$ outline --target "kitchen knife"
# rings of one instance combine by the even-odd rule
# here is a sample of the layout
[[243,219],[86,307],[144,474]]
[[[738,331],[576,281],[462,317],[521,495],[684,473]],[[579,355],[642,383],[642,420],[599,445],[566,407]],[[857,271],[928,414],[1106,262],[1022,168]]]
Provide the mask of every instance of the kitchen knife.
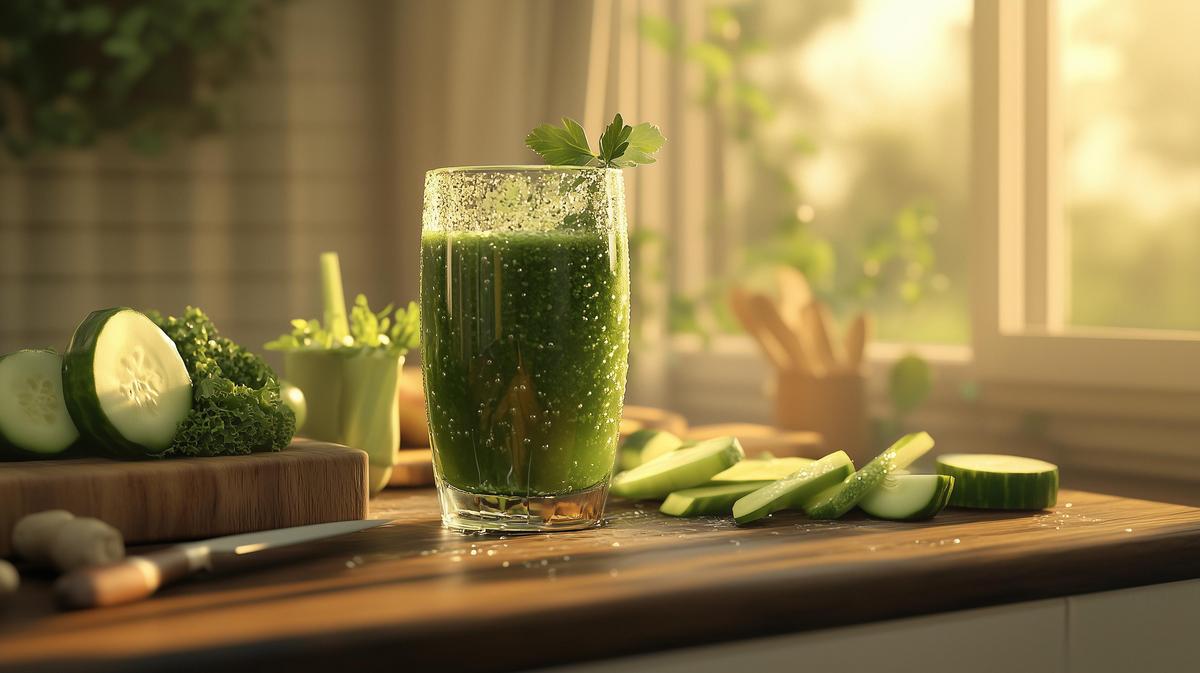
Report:
[[337,522],[302,526],[221,537],[202,541],[175,545],[162,550],[128,557],[114,564],[81,568],[62,576],[55,585],[55,592],[61,606],[69,608],[84,608],[110,606],[133,602],[147,598],[164,586],[192,575],[226,567],[234,567],[236,560],[260,552],[343,535],[390,523],[386,520],[374,519]]

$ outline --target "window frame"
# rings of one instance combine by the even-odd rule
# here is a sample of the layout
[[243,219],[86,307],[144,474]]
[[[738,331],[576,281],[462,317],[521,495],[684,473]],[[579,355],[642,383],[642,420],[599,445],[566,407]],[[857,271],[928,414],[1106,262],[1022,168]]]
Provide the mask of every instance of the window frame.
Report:
[[1019,2],[976,0],[973,20],[972,107],[972,226],[973,290],[971,297],[972,347],[976,369],[981,379],[1006,382],[1187,392],[1200,392],[1200,333],[1149,330],[1066,327],[1066,242],[1062,204],[1061,138],[1058,25],[1058,0],[1026,0]]

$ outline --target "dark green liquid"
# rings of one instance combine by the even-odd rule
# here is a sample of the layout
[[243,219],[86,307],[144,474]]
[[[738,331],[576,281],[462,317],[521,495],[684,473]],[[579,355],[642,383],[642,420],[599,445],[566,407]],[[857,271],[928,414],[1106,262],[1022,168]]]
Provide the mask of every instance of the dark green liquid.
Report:
[[605,480],[612,470],[626,379],[628,347],[628,253],[625,233],[556,232],[548,233],[426,233],[422,237],[421,280],[422,354],[434,459],[444,480],[459,489],[479,493],[511,495],[558,495],[586,489]]

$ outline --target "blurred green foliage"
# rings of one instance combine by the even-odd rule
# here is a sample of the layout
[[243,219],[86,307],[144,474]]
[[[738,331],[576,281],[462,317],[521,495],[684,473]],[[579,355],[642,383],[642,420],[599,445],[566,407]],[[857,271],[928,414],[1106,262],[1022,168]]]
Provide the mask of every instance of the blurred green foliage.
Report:
[[932,374],[929,364],[918,356],[908,355],[898,360],[889,372],[888,392],[894,411],[901,417],[917,409],[926,399],[932,390]]
[[[796,163],[819,152],[820,143],[805,133],[794,133],[781,142],[780,118],[802,116],[789,97],[768,90],[756,80],[751,62],[774,46],[785,52],[788,45],[771,45],[764,36],[755,35],[757,3],[708,7],[704,36],[694,41],[685,40],[679,27],[665,17],[641,15],[638,26],[642,39],[700,70],[703,78],[695,102],[707,110],[731,149],[745,159],[758,190],[748,215],[753,228],[740,250],[723,250],[721,259],[705,281],[704,288],[690,297],[674,291],[670,300],[668,326],[674,333],[694,333],[706,338],[713,331],[737,332],[738,328],[724,304],[731,284],[761,284],[775,265],[790,265],[805,274],[817,294],[841,314],[884,306],[912,307],[931,294],[945,293],[949,286],[948,278],[937,269],[937,252],[933,242],[940,226],[932,203],[914,196],[890,215],[870,217],[855,229],[859,237],[840,230],[836,236],[818,226],[793,168]],[[853,3],[825,2],[812,5],[822,10],[804,24],[811,33],[823,21],[843,15]],[[956,324],[948,340],[965,340]],[[724,226],[724,221],[708,222],[709,228]]]
[[52,149],[90,146],[105,134],[123,135],[134,149],[149,153],[161,151],[172,136],[188,136],[220,128],[228,116],[221,95],[267,48],[266,19],[272,0],[6,0],[0,3],[0,138],[11,155],[22,157]]

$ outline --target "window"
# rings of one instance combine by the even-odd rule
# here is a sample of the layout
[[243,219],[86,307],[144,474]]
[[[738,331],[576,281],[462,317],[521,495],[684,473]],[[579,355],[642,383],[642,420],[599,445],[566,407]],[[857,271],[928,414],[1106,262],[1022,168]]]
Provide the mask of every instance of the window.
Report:
[[[994,380],[1184,391],[1200,391],[1200,332],[1157,330],[1195,328],[1196,272],[1188,269],[1187,247],[1196,245],[1196,195],[1179,186],[1197,166],[1172,155],[1184,150],[1146,110],[1134,112],[1132,95],[1118,95],[1113,89],[1146,88],[1151,102],[1140,102],[1167,119],[1187,117],[1178,107],[1190,105],[1188,95],[1154,88],[1155,73],[1139,72],[1131,47],[1096,49],[1089,32],[1097,8],[1121,10],[1100,13],[1120,28],[1103,39],[1120,40],[1137,31],[1116,18],[1126,11],[1136,11],[1139,22],[1169,23],[1167,7],[1188,3],[1100,1],[1075,6],[1051,1],[1001,2],[978,0],[975,13],[973,189],[975,232],[975,293],[972,297],[974,358],[981,375]],[[1187,46],[1165,45],[1143,49],[1170,64],[1172,50]],[[1194,116],[1172,127],[1181,135],[1197,134]],[[1181,70],[1159,75],[1176,84],[1191,81]]]
[[[913,347],[942,369],[942,382],[983,381],[1017,411],[1060,409],[1064,404],[1175,419],[1200,396],[1200,277],[1193,262],[1200,253],[1200,88],[1190,86],[1200,58],[1185,37],[1200,22],[1200,4],[1184,0],[963,0],[803,2],[759,1],[672,4],[674,28],[641,22],[645,52],[665,59],[665,79],[643,80],[641,91],[681,102],[651,110],[677,132],[665,178],[638,198],[670,191],[648,222],[665,221],[659,240],[674,254],[665,274],[671,332],[720,334],[706,351],[698,340],[676,337],[664,351],[675,359],[646,378],[668,388],[678,406],[729,419],[763,407],[762,384],[770,372],[719,306],[728,279],[752,283],[761,275],[750,262],[784,262],[811,272],[831,257],[835,267],[822,290],[843,316],[864,306],[878,317],[876,360],[884,362]],[[921,242],[888,259],[894,265],[866,295],[854,294],[855,281],[870,281],[872,245],[887,237],[890,232],[915,231]],[[935,262],[913,274],[922,282],[919,302],[905,301],[910,259],[927,243]],[[786,181],[761,165],[762,148],[782,161]],[[1130,389],[1157,395],[1155,403],[1129,404]],[[945,398],[962,403],[952,382]],[[902,234],[879,246],[893,249]]]
[[1061,52],[1063,157],[1062,194],[1066,244],[1062,263],[1066,265],[1066,323],[1076,326],[1200,330],[1200,203],[1200,84],[1193,79],[1200,70],[1200,52],[1193,41],[1200,26],[1200,4],[1190,0],[1067,0],[1061,3],[1057,37]]
[[[865,309],[874,315],[878,337],[889,341],[964,344],[968,341],[967,279],[968,201],[970,0],[759,0],[755,2],[682,3],[674,15],[642,14],[642,39],[652,49],[669,54],[677,65],[670,82],[687,82],[672,94],[696,116],[696,135],[673,138],[672,160],[697,183],[675,216],[681,221],[668,235],[672,243],[670,327],[675,334],[700,333],[706,336],[741,332],[724,305],[730,284],[770,286],[775,265],[791,266],[805,273],[816,292],[843,318]],[[680,161],[702,139],[709,153]],[[686,124],[674,123],[676,135]]]

